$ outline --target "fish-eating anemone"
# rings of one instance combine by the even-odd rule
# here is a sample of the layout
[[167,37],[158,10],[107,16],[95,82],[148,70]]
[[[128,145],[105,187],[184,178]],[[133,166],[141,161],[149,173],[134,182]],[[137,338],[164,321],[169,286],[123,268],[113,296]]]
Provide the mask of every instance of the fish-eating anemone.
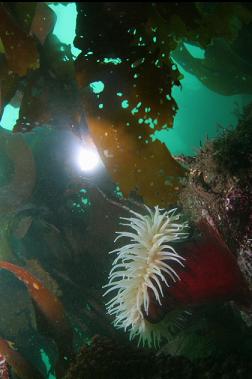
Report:
[[170,317],[174,309],[197,305],[212,301],[224,301],[232,299],[246,302],[250,297],[243,278],[235,259],[229,250],[209,224],[202,222],[198,225],[201,235],[195,239],[188,239],[188,222],[181,222],[181,215],[174,209],[166,211],[157,206],[153,209],[146,207],[148,213],[144,215],[131,211],[133,217],[121,219],[127,222],[120,223],[132,230],[119,232],[115,242],[122,238],[127,238],[130,242],[110,252],[117,254],[110,272],[105,296],[112,291],[116,291],[114,297],[106,304],[108,313],[115,316],[114,325],[130,332],[130,338],[139,337],[139,343],[151,345],[158,345],[163,337],[168,338],[171,325],[174,320]]
[[116,294],[107,304],[108,313],[115,316],[114,325],[130,331],[130,339],[139,336],[139,342],[148,343],[148,345],[159,343],[162,335],[166,333],[166,326],[158,324],[158,327],[147,320],[144,314],[148,315],[148,311],[150,307],[150,302],[149,289],[153,292],[156,300],[161,307],[164,294],[162,289],[163,285],[167,286],[179,280],[179,276],[170,263],[172,262],[179,267],[184,266],[184,258],[175,251],[170,242],[178,241],[187,237],[187,223],[180,222],[180,216],[175,209],[164,211],[157,206],[154,210],[146,207],[148,214],[144,215],[131,211],[133,216],[129,218],[122,218],[125,222],[121,223],[133,230],[119,232],[116,240],[123,238],[131,239],[129,243],[113,251],[117,256],[114,262],[109,277],[108,289],[105,294],[117,290]]

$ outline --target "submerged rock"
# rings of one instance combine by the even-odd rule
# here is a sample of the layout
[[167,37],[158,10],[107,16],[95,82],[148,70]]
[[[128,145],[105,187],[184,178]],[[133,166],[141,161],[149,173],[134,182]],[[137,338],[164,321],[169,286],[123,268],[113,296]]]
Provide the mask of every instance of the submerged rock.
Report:
[[249,377],[252,367],[252,363],[244,357],[237,355],[229,355],[222,357],[205,358],[192,362],[188,359],[184,357],[167,356],[163,354],[159,355],[141,350],[137,350],[131,346],[127,345],[123,345],[101,336],[95,336],[90,346],[84,346],[79,353],[64,379],[125,379],[188,379],[212,379],[221,378],[226,379],[239,378],[246,379]]

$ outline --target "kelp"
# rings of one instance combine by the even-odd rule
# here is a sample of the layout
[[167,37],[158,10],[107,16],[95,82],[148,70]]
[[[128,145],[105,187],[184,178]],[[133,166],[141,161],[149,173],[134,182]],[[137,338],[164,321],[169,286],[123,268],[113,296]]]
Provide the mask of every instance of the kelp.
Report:
[[17,375],[19,379],[30,379],[34,378],[39,379],[43,379],[43,375],[28,362],[15,348],[13,343],[4,339],[0,338],[0,353],[6,360],[8,364],[13,370],[15,374],[16,375]]
[[23,79],[32,70],[38,69],[40,65],[40,60],[39,51],[37,48],[36,38],[42,45],[50,33],[55,23],[56,18],[53,11],[45,4],[35,2],[9,3],[4,2],[1,6],[0,11],[1,24],[0,29],[0,68],[1,94],[0,111],[2,111],[5,105],[9,103],[11,99],[20,85],[20,75]]
[[169,153],[164,144],[158,141],[150,142],[135,138],[134,129],[126,126],[124,127],[120,124],[115,127],[108,122],[97,121],[95,118],[87,118],[92,137],[95,143],[99,146],[99,150],[114,181],[118,182],[123,193],[127,197],[134,191],[139,195],[143,196],[145,203],[154,205],[158,202],[163,206],[175,202],[181,185],[180,180],[184,173],[183,169],[176,162]]
[[224,38],[225,40],[232,41],[236,39],[242,26],[251,23],[252,17],[251,8],[248,3],[233,2],[229,2],[228,5],[224,2],[213,3],[207,2],[194,2],[186,3],[184,2],[176,3],[156,2],[153,7],[153,12],[151,16],[151,21],[157,28],[157,33],[159,36],[159,45],[163,40],[163,45],[169,46],[170,51],[174,49],[180,41],[190,41],[198,44],[203,48],[211,44],[212,40],[218,38]]
[[[105,117],[113,122],[119,121],[124,124],[131,121],[132,116],[139,124],[144,123],[148,125],[152,128],[159,129],[167,127],[172,127],[173,122],[173,118],[177,109],[177,105],[171,94],[171,90],[174,84],[179,86],[179,79],[180,75],[175,65],[172,65],[170,71],[163,61],[158,60],[156,52],[148,53],[143,61],[130,63],[110,59],[97,62],[96,58],[87,58],[82,55],[77,59],[76,66],[76,77],[80,88],[85,88],[82,92],[83,97],[84,107],[88,115],[97,113],[101,117]],[[102,88],[95,89],[96,85]],[[122,107],[125,110],[120,112]]]
[[80,124],[82,110],[74,81],[68,80],[66,77],[65,80],[60,80],[50,73],[42,73],[38,71],[32,74],[24,90],[19,113],[19,117],[15,126],[15,132],[26,132],[30,131],[35,127],[48,128],[50,125],[52,131],[58,127],[66,131],[70,129],[78,135],[77,131]]
[[12,98],[15,94],[18,85],[19,79],[18,75],[17,75],[8,69],[8,67],[5,56],[4,54],[0,54],[0,116],[1,118],[5,105],[6,105],[10,102]]
[[246,61],[236,53],[232,46],[223,39],[219,39],[214,41],[211,45],[206,48],[204,58],[196,58],[192,56],[183,44],[179,45],[172,53],[172,57],[187,71],[198,78],[203,84],[211,90],[226,96],[238,94],[252,94],[252,65],[250,62]]
[[56,21],[56,17],[54,13],[48,6],[46,3],[38,2],[36,5],[35,13],[30,27],[30,32],[34,35],[36,36],[42,46],[44,44],[47,37],[52,31],[54,27]]
[[28,34],[29,34],[32,22],[36,11],[36,7],[37,7],[39,3],[37,2],[3,2],[3,4],[6,9],[11,15],[15,20],[23,31]]
[[[103,68],[97,78],[104,83],[104,91],[97,96],[90,87],[83,91],[84,105],[89,128],[93,139],[110,174],[115,182],[119,183],[121,189],[126,197],[134,190],[144,198],[145,202],[151,205],[155,205],[158,199],[164,205],[175,201],[177,192],[180,187],[180,177],[184,175],[184,171],[172,157],[165,145],[158,141],[152,142],[151,135],[156,124],[172,123],[172,119],[169,120],[169,106],[168,95],[164,95],[165,91],[157,70],[153,62],[152,69],[153,82],[157,83],[157,87],[163,95],[159,99],[158,91],[155,92],[153,83],[147,79],[148,70],[144,71],[139,67],[129,74],[126,64],[115,65],[109,64],[110,68],[109,72],[104,68],[105,64],[101,64]],[[140,72],[139,83],[136,79],[136,84],[128,85],[130,75],[135,75],[134,71]],[[172,77],[167,74],[167,80],[173,81]],[[99,108],[99,104],[103,105],[102,111]],[[140,100],[143,93],[144,99]],[[128,106],[123,107],[124,103]],[[82,82],[86,79],[82,78]]]
[[32,193],[35,184],[36,176],[36,171],[35,164],[32,153],[30,149],[25,142],[21,134],[17,134],[13,135],[5,132],[1,132],[0,144],[0,148],[5,151],[5,152],[14,166],[14,173],[8,183],[0,188],[0,214],[7,216],[7,214],[14,212],[23,204],[28,200]]
[[[99,94],[99,102],[104,106],[97,109],[103,117],[105,111],[112,122],[122,106],[126,109],[118,120],[123,124],[130,120],[131,114],[137,114],[137,118],[142,118],[156,128],[171,127],[177,107],[175,102],[171,95],[171,89],[173,85],[179,85],[180,74],[168,56],[164,57],[160,55],[160,49],[156,44],[153,33],[149,36],[144,29],[151,11],[151,5],[145,5],[143,11],[141,3],[136,3],[136,7],[127,9],[130,5],[118,3],[111,7],[111,3],[97,4],[86,3],[80,6],[79,13],[77,20],[77,35],[75,43],[84,53],[78,57],[76,64],[76,75],[79,86],[84,88],[93,82],[102,81],[104,85],[104,91]],[[84,93],[84,102],[85,110],[90,114],[90,105],[95,107],[95,95],[91,105]],[[97,32],[97,18],[102,19],[110,18],[110,23],[100,22]],[[123,100],[127,105],[123,105]]]
[[4,269],[13,273],[18,279],[24,283],[27,288],[33,303],[35,309],[38,328],[40,329],[40,332],[48,336],[54,340],[58,348],[58,360],[56,364],[57,378],[62,377],[64,369],[68,364],[72,356],[73,352],[72,340],[73,336],[71,328],[66,317],[63,305],[57,297],[50,291],[35,277],[23,268],[6,261],[0,261],[0,269]]
[[[179,177],[183,176],[184,171],[160,142],[152,143],[151,136],[153,130],[172,126],[174,117],[177,107],[171,96],[171,89],[174,84],[179,85],[179,74],[174,65],[167,65],[164,60],[158,59],[159,53],[155,45],[148,46],[144,39],[135,32],[130,24],[131,19],[125,16],[127,5],[104,6],[88,4],[84,6],[88,21],[88,27],[85,23],[84,28],[90,27],[95,20],[93,15],[103,18],[107,13],[111,18],[118,33],[112,35],[112,24],[106,25],[102,23],[100,33],[96,32],[97,38],[93,34],[92,29],[87,29],[90,34],[90,43],[85,50],[86,54],[79,56],[76,63],[76,77],[82,92],[83,104],[91,134],[112,177],[118,184],[126,197],[134,190],[150,205],[155,205],[158,199],[162,205],[176,201],[176,191],[180,188]],[[145,20],[146,16],[144,12],[140,17],[134,9],[131,14],[135,23],[140,24]],[[92,82],[100,82],[104,89],[97,94],[92,86]],[[95,44],[94,39],[102,37],[105,41],[101,44]],[[87,53],[94,48],[94,55]],[[121,26],[116,17],[120,16]],[[139,8],[140,2],[135,7]],[[109,35],[111,39],[109,44]]]
[[[124,195],[128,196],[131,191],[137,191],[150,206],[160,201],[164,205],[176,201],[176,189],[180,189],[180,177],[184,176],[184,171],[159,142],[151,143],[151,134],[156,130],[172,127],[177,108],[171,92],[172,86],[180,84],[181,75],[169,55],[182,41],[191,41],[205,47],[212,42],[213,38],[221,37],[232,40],[236,38],[242,25],[251,22],[251,12],[246,5],[235,3],[227,7],[222,3],[214,5],[194,3],[155,3],[145,4],[137,2],[133,8],[127,3],[78,3],[77,32],[75,45],[83,51],[76,60],[76,79],[82,91],[83,106],[86,112],[88,124],[95,142],[112,178],[118,183]],[[145,180],[142,175],[144,170]],[[143,159],[139,159],[142,153]]]
[[29,35],[31,22],[34,12],[36,3],[1,3],[0,7],[0,83],[1,100],[0,102],[0,116],[5,105],[9,103],[11,99],[14,95],[18,87],[20,77],[23,77],[28,74],[30,70],[38,69],[39,65],[39,56],[36,44],[34,38]]
[[4,217],[6,218],[1,218],[0,223],[0,246],[1,244],[0,259],[3,260],[13,260],[14,258],[12,250],[10,246],[10,218]]
[[63,43],[53,34],[49,34],[45,42],[41,55],[41,59],[48,71],[50,70],[54,75],[51,75],[59,80],[65,81],[74,80],[74,76],[75,70],[73,58],[71,50],[71,46]]
[[[244,44],[243,39],[251,40],[251,32],[249,32],[249,25],[251,25],[252,17],[251,9],[246,3],[229,3],[228,8],[225,3],[184,3],[184,10],[181,3],[174,3],[170,6],[165,3],[157,3],[156,10],[152,16],[152,23],[156,25],[156,32],[157,44],[166,54],[170,55],[187,71],[194,75],[205,85],[212,90],[224,95],[230,95],[242,93],[251,93],[251,63],[240,56],[236,48]],[[205,57],[201,59],[194,58],[187,50],[184,46],[182,42],[188,42],[205,49]],[[242,30],[246,30],[245,35]],[[247,50],[245,45],[243,50]]]
[[[133,3],[118,3],[78,3],[77,34],[74,44],[83,51],[74,64],[70,46],[63,44],[51,33],[55,18],[46,3],[28,6],[25,2],[23,10],[28,9],[28,20],[18,3],[1,5],[2,13],[18,33],[2,41],[0,69],[3,105],[7,105],[19,85],[24,94],[20,110],[20,119],[14,131],[30,131],[38,125],[48,124],[52,127],[72,128],[87,116],[88,127],[113,180],[118,183],[125,197],[137,192],[147,204],[153,205],[157,203],[163,206],[176,202],[185,171],[173,158],[165,146],[158,141],[152,142],[152,134],[157,130],[172,127],[177,105],[172,96],[173,85],[179,86],[182,77],[169,55],[181,42],[191,42],[206,48],[217,38],[221,38],[236,41],[241,25],[249,23],[250,11],[249,4],[195,3]],[[76,291],[80,282],[79,293],[73,302],[73,293],[69,291],[70,307],[75,318],[75,326],[80,324],[79,315],[88,328],[82,328],[90,334],[100,329],[112,334],[111,327],[107,326],[101,299],[92,295],[99,294],[100,278],[104,274],[105,248],[111,244],[106,234],[113,225],[113,212],[101,207],[97,199],[90,199],[98,206],[93,216],[80,218],[76,219],[65,208],[65,204],[53,207],[49,220],[39,221],[36,227],[42,229],[43,238],[31,240],[27,253],[38,254],[38,261],[44,253],[37,247],[41,244],[46,253],[42,258],[55,262],[51,270],[67,283],[64,292],[66,297],[70,284]],[[44,291],[42,284],[24,268],[15,268],[9,264],[5,268],[17,274],[29,289],[36,310],[38,327],[52,337],[60,347],[57,371],[60,377],[59,369],[64,367],[64,356],[70,357],[72,353],[72,338],[68,328],[64,329],[53,312],[54,297]],[[31,164],[31,177],[28,181],[28,187],[19,188],[19,181],[14,182],[17,192],[22,194],[17,198],[13,186],[9,203],[2,196],[0,203],[4,213],[29,201],[34,182],[34,168]],[[15,238],[24,238],[31,222],[29,217],[20,220],[12,231]],[[12,145],[15,150],[15,162],[25,165],[30,155],[16,145]],[[13,54],[9,54],[14,39],[17,43],[21,39],[24,49],[14,49]],[[28,171],[20,173],[19,179],[26,186]],[[68,270],[65,251],[75,265]],[[103,91],[96,91],[95,82],[104,86]],[[34,221],[28,234],[34,234]],[[83,226],[86,222],[89,228],[83,234]],[[78,309],[82,298],[83,310]],[[54,222],[62,227],[57,231]],[[97,272],[97,259],[101,263]],[[48,14],[49,19],[43,20],[44,15]],[[48,198],[54,196],[48,191]],[[43,222],[49,226],[43,229]],[[71,302],[78,304],[71,308]]]
[[35,69],[39,67],[39,57],[37,48],[34,39],[22,30],[19,25],[16,21],[2,4],[0,6],[0,37],[3,44],[4,45],[5,55],[9,70],[11,70],[19,76],[23,76],[27,74],[30,69]]

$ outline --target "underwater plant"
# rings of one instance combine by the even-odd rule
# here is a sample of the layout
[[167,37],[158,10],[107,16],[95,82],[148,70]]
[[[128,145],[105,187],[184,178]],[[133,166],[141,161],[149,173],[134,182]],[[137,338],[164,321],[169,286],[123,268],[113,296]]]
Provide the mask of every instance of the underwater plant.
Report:
[[[48,337],[52,338],[55,342],[58,349],[58,359],[55,365],[56,378],[62,378],[66,369],[73,355],[73,333],[65,313],[64,307],[60,300],[38,280],[35,276],[31,275],[28,271],[21,267],[6,261],[0,261],[0,268],[8,271],[14,274],[18,279],[24,283],[28,290],[35,310],[37,325],[41,333]],[[10,364],[15,366],[17,360],[20,360],[19,356],[11,360],[13,355],[5,341],[0,339],[0,353],[1,353],[10,357]],[[35,376],[30,376],[31,379]],[[24,371],[25,373],[26,368],[25,366]],[[19,369],[22,370],[23,366]]]
[[112,269],[109,276],[109,283],[105,286],[109,287],[105,294],[118,289],[116,296],[111,300],[107,304],[108,313],[116,316],[115,325],[130,330],[130,339],[139,336],[139,342],[147,342],[149,346],[160,342],[161,335],[167,332],[165,328],[158,328],[145,319],[144,314],[148,314],[150,304],[149,289],[153,291],[157,301],[161,306],[161,298],[164,296],[162,287],[160,283],[164,283],[169,287],[168,277],[173,282],[179,280],[179,275],[169,262],[174,262],[182,267],[184,258],[178,254],[169,242],[185,239],[188,235],[186,229],[189,225],[185,222],[180,222],[180,214],[176,212],[176,208],[165,212],[156,205],[154,211],[146,206],[149,215],[144,215],[131,211],[134,217],[128,218],[121,218],[128,222],[122,224],[130,227],[134,231],[128,232],[126,231],[118,232],[118,236],[115,241],[121,238],[130,238],[131,242],[113,251],[117,253],[117,257],[114,261]]
[[12,164],[14,166],[13,173],[10,178],[9,182],[0,188],[0,213],[6,215],[14,212],[26,202],[29,200],[35,185],[36,177],[36,169],[31,150],[26,143],[21,133],[13,134],[7,132],[1,128],[0,133],[0,151],[5,154]]
[[10,371],[11,366],[16,375],[21,379],[26,379],[30,378],[43,379],[43,375],[24,358],[13,346],[13,343],[4,339],[0,338],[0,379],[8,379],[12,378]]

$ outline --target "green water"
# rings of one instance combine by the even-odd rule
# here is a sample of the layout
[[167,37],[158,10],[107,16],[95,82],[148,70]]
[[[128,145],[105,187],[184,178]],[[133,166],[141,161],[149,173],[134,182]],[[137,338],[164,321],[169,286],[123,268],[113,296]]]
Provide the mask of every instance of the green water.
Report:
[[[175,155],[185,154],[186,155],[195,155],[201,144],[203,145],[207,138],[214,138],[221,132],[221,128],[231,128],[236,127],[238,119],[237,113],[242,115],[243,107],[252,101],[252,96],[239,94],[234,96],[224,96],[210,90],[206,87],[194,76],[187,72],[179,65],[177,66],[184,77],[181,82],[183,88],[173,87],[172,93],[178,105],[178,111],[175,118],[173,128],[168,130],[158,131],[155,133],[155,137],[166,144],[171,153]],[[190,45],[190,51],[193,56],[197,58],[201,58],[203,50]]]

